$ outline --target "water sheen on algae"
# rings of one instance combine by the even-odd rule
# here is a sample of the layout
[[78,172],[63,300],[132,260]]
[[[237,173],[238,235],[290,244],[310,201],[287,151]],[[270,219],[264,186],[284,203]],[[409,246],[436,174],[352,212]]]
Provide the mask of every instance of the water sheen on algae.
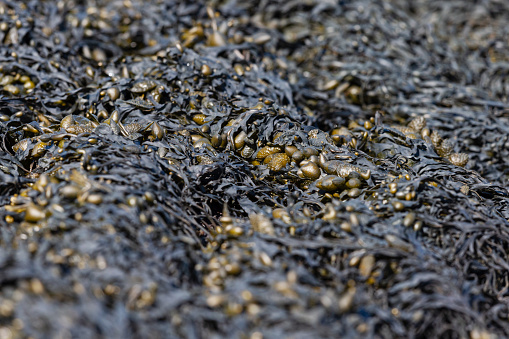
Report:
[[509,5],[501,1],[468,2],[435,0],[330,2],[218,1],[50,1],[0,1],[0,337],[145,338],[361,338],[496,338],[509,336],[509,311],[507,306],[509,229],[507,85],[509,43],[505,35]]

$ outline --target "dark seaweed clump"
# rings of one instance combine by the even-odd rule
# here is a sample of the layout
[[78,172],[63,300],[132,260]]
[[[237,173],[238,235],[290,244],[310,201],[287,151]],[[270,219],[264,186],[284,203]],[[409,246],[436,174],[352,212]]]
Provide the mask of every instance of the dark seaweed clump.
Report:
[[497,0],[477,1],[212,1],[4,1],[0,6],[0,338],[282,338],[496,338],[509,336],[509,192],[508,29],[509,3]]

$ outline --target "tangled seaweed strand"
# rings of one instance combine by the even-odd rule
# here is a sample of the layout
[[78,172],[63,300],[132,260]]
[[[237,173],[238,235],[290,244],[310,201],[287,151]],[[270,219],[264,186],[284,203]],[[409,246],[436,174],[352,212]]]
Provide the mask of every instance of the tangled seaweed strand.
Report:
[[228,1],[34,1],[0,1],[0,292],[0,338],[116,338],[228,338],[356,338],[493,338],[509,336],[508,290],[509,286],[509,162],[507,94],[508,48],[506,20],[509,4],[495,0],[480,2],[450,1]]

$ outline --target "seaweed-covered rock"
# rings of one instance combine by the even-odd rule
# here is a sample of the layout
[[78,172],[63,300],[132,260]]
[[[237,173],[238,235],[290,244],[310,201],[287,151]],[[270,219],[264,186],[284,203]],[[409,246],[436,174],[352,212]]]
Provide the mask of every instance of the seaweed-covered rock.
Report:
[[5,1],[0,4],[0,249],[0,338],[104,337],[277,338],[397,337],[492,338],[509,336],[507,301],[509,228],[507,85],[507,18],[509,6],[498,0],[479,2],[420,0],[414,2],[366,0],[353,2],[331,1],[68,1]]

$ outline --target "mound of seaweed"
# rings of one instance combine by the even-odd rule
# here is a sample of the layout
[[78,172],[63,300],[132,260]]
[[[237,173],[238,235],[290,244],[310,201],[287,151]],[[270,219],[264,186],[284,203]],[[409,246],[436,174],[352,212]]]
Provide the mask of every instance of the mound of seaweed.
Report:
[[363,338],[492,338],[509,336],[508,290],[509,286],[509,174],[508,47],[506,18],[509,14],[509,3],[500,0],[480,1],[233,1],[7,1],[0,2],[0,205],[0,338],[175,338]]

